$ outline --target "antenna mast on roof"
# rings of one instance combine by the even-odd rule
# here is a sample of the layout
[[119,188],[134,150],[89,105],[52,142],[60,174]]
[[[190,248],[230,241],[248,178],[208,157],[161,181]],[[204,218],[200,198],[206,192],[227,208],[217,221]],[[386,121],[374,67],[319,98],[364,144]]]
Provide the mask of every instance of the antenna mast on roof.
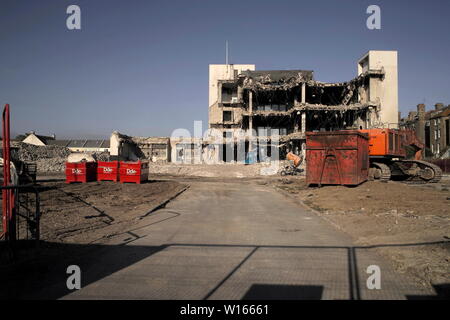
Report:
[[226,39],[226,65],[228,65],[228,42]]

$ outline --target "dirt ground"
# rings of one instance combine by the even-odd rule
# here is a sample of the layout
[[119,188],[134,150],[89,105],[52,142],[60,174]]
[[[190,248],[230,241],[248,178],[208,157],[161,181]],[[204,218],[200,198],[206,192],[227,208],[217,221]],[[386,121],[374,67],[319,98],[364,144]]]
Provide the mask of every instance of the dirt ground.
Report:
[[354,238],[356,243],[362,246],[368,246],[392,244],[411,244],[407,246],[382,246],[377,249],[380,253],[390,259],[396,269],[400,272],[409,274],[424,286],[440,283],[449,283],[450,276],[450,180],[445,180],[441,183],[428,186],[407,185],[400,182],[390,182],[386,183],[370,181],[356,187],[332,186],[325,186],[321,188],[307,188],[303,178],[287,178],[278,180],[275,186],[293,195],[313,209],[325,219]]
[[153,209],[157,206],[173,197],[186,186],[173,181],[150,181],[141,185],[135,184],[126,184],[110,182],[97,182],[78,184],[66,184],[62,182],[52,182],[42,184],[49,189],[40,193],[41,199],[41,239],[45,241],[54,241],[83,243],[98,242],[122,231]]
[[94,242],[99,243],[126,229],[158,206],[174,197],[188,186],[172,181],[161,181],[155,180],[140,184],[126,184],[110,182],[95,182],[75,184],[67,184],[62,181],[40,182],[40,210],[41,214],[40,223],[41,241],[85,244]]

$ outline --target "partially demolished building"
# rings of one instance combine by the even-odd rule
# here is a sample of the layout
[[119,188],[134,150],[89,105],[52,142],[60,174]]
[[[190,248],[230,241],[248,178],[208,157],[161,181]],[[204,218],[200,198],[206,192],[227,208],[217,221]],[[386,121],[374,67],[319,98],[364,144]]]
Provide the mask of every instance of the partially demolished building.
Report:
[[130,160],[134,161],[139,160],[148,160],[152,162],[164,162],[162,163],[170,162],[171,157],[169,137],[132,137],[115,131],[111,134],[110,141],[110,154],[111,160]]
[[326,83],[315,80],[313,71],[305,70],[283,70],[255,71],[255,65],[217,64],[209,66],[209,128],[217,130],[226,139],[219,149],[219,161],[230,162],[243,160],[236,157],[239,140],[245,132],[245,150],[246,155],[252,149],[250,142],[256,141],[258,161],[263,161],[266,157],[271,158],[270,150],[274,150],[271,141],[274,136],[278,137],[277,145],[281,158],[289,151],[299,154],[305,150],[306,131],[329,131],[342,129],[397,128],[398,122],[397,51],[370,51],[357,62],[357,76],[350,81],[335,83]]

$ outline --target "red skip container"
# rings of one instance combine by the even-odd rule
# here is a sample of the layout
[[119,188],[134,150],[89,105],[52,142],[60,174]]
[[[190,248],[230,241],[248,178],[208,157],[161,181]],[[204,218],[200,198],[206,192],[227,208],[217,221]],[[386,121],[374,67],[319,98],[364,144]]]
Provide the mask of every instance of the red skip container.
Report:
[[358,185],[368,179],[369,159],[369,139],[367,134],[354,130],[342,130],[344,131],[324,132],[306,132],[306,181],[307,185],[320,185],[324,184],[337,185]]
[[82,162],[72,163],[66,162],[66,183],[79,182],[85,182],[96,181],[97,166],[97,162]]
[[119,161],[112,161],[108,162],[102,161],[98,161],[97,164],[97,180],[100,181],[112,181],[116,182],[119,181]]
[[126,182],[130,182],[139,184],[144,181],[148,180],[149,168],[149,163],[145,161],[144,162],[140,161],[134,162],[127,162],[121,161],[119,170],[120,174],[120,182],[122,183]]

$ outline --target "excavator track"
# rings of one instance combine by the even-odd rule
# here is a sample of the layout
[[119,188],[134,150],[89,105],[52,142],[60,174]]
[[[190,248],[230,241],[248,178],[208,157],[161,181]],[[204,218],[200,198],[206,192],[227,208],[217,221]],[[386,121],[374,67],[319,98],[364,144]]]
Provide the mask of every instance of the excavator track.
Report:
[[384,182],[388,182],[391,178],[391,172],[390,167],[383,163],[377,163],[375,162],[371,164],[375,167],[375,168],[380,170],[380,176],[377,180]]
[[432,178],[428,180],[429,179],[424,179],[419,176],[414,176],[407,179],[403,181],[404,183],[411,184],[419,184],[436,183],[440,181],[442,177],[442,170],[436,165],[425,161],[419,160],[402,160],[399,162],[410,163],[415,163],[423,167],[426,167],[432,170],[434,174]]

